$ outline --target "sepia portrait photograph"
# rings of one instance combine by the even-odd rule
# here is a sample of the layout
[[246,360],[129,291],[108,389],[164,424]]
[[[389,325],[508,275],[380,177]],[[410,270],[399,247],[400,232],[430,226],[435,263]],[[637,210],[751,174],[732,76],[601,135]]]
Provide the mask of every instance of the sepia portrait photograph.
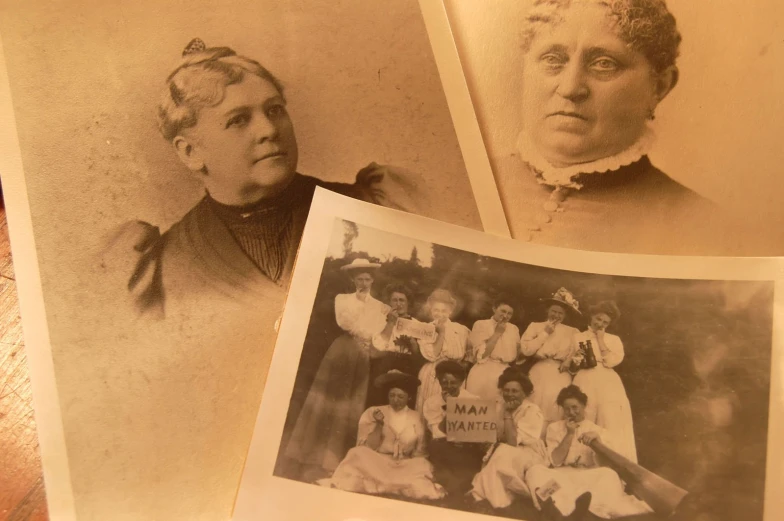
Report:
[[[237,506],[237,521],[248,519],[262,508],[291,520],[307,517],[305,508],[287,507],[284,493],[353,506],[334,511],[333,520],[348,512],[364,519],[382,519],[359,495],[446,510],[432,517],[386,503],[392,519],[449,519],[462,513],[535,521],[619,519],[637,520],[762,520],[765,500],[775,303],[773,281],[712,278],[684,265],[676,278],[663,275],[679,259],[661,257],[661,267],[629,256],[616,264],[649,276],[583,271],[574,259],[563,269],[528,263],[503,239],[488,238],[466,250],[434,242],[460,234],[437,222],[412,237],[415,223],[391,232],[338,216],[350,212],[323,210],[339,201],[327,196],[314,211],[323,214],[305,237],[309,261],[294,274],[296,307],[287,307],[271,368],[274,390],[265,393]],[[544,259],[547,252],[528,246],[532,258]],[[310,254],[320,250],[326,252],[321,263]],[[584,264],[602,265],[601,256]],[[504,259],[491,253],[507,251]]]
[[326,4],[303,0],[282,1],[100,2],[76,0],[68,3],[0,1],[0,32],[12,112],[3,118],[4,129],[18,138],[21,171],[3,171],[3,183],[26,189],[6,192],[10,221],[29,213],[46,313],[31,328],[46,328],[51,351],[51,382],[55,382],[64,440],[56,451],[44,446],[44,454],[68,454],[65,470],[47,480],[49,497],[69,496],[78,519],[222,519],[230,514],[297,251],[314,190],[319,186],[355,199],[481,230],[482,224],[418,1],[388,3],[347,0]]
[[784,254],[784,212],[780,203],[783,152],[778,143],[783,129],[784,103],[778,93],[784,89],[781,4],[770,0],[751,4],[734,0],[720,3],[700,0],[502,0],[489,3],[478,0],[445,0],[450,23],[513,237],[541,244],[598,251],[654,254],[759,256]]

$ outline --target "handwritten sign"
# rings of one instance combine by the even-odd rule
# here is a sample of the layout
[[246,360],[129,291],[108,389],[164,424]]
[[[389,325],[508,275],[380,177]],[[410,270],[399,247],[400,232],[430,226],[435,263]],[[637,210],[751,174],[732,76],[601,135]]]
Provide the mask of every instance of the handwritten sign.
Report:
[[497,438],[497,426],[498,416],[495,401],[469,398],[457,398],[449,397],[447,401],[446,420],[446,427],[447,441],[464,442],[495,442]]
[[398,334],[408,336],[420,340],[425,340],[431,342],[435,342],[436,338],[436,330],[434,324],[420,322],[415,320],[399,318],[396,323],[394,331]]

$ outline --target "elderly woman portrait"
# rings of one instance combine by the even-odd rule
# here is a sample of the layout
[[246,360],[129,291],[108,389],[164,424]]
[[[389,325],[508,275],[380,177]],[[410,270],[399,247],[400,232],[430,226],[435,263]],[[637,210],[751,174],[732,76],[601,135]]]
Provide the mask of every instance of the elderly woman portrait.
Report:
[[178,66],[167,77],[158,109],[158,127],[183,165],[203,183],[206,194],[194,208],[162,235],[154,225],[142,222],[127,223],[113,239],[109,255],[135,256],[136,261],[128,275],[127,287],[139,311],[164,317],[170,305],[206,292],[239,299],[269,298],[270,293],[283,297],[315,188],[319,186],[362,200],[409,211],[417,210],[410,197],[416,195],[416,180],[409,175],[374,164],[360,170],[354,184],[329,183],[297,172],[299,151],[293,122],[287,110],[287,101],[282,82],[258,62],[227,47],[208,47],[198,38],[189,43]]
[[357,445],[351,448],[335,470],[331,478],[320,480],[319,484],[353,492],[402,496],[415,499],[439,499],[445,495],[443,488],[433,481],[432,466],[425,456],[425,427],[419,414],[407,406],[409,400],[416,394],[419,383],[416,377],[394,370],[375,378],[374,384],[387,394],[387,405],[370,407],[362,415],[358,422]]
[[[759,227],[746,226],[743,215],[733,218],[716,205],[657,168],[648,157],[656,142],[658,109],[678,86],[681,73],[678,64],[682,36],[665,0],[528,0],[488,8],[510,14],[502,29],[509,35],[504,57],[492,62],[506,65],[515,85],[504,84],[502,79],[473,78],[486,89],[485,130],[488,135],[517,136],[511,153],[496,152],[494,169],[513,237],[554,246],[613,252],[688,255],[782,255],[784,244],[761,237]],[[478,62],[484,51],[478,45],[480,32],[492,47],[496,34],[481,33],[480,22],[473,21],[476,8],[451,1],[459,43],[461,32],[467,33],[461,47],[482,72],[503,73]],[[494,123],[515,124],[492,111],[509,111],[503,97],[491,99],[498,89],[517,97],[520,113],[517,129],[491,127]]]

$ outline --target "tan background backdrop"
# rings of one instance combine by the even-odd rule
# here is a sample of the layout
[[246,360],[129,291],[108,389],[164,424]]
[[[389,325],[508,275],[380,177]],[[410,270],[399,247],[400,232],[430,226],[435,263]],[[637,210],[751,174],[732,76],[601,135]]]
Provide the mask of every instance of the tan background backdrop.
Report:
[[[650,155],[654,164],[672,177],[701,194],[739,212],[745,219],[761,219],[765,226],[784,226],[784,206],[780,202],[784,182],[780,179],[784,162],[784,148],[780,144],[784,129],[784,75],[780,72],[784,59],[784,4],[775,0],[748,3],[740,0],[668,0],[668,6],[675,16],[683,38],[679,63],[681,78],[679,84],[657,109],[656,126],[659,141]],[[527,2],[518,0],[445,0],[450,19],[491,160],[512,153],[522,117],[518,95],[522,72],[519,27]]]
[[[159,324],[129,324],[121,302],[130,271],[117,270],[117,280],[106,281],[96,259],[105,234],[119,224],[138,217],[166,229],[200,198],[202,191],[157,132],[154,115],[160,88],[189,40],[198,35],[209,45],[228,45],[268,66],[285,83],[300,146],[300,171],[329,180],[349,182],[370,161],[397,165],[423,174],[439,206],[427,208],[429,214],[449,217],[453,222],[479,228],[479,220],[417,1],[381,2],[342,0],[330,2],[254,0],[32,1],[0,0],[0,26],[17,124],[43,288],[67,454],[55,455],[68,461],[79,520],[211,520],[228,518],[246,454],[271,351],[272,323],[259,318],[263,331],[251,329],[237,309],[217,303]],[[45,350],[45,345],[30,345],[30,350]]]

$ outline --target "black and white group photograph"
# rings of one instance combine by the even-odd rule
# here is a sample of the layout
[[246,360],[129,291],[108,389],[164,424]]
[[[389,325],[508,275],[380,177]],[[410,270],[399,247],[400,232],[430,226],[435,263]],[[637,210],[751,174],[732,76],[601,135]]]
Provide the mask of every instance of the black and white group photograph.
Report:
[[538,267],[428,243],[337,219],[307,327],[274,472],[275,476],[332,489],[514,519],[537,520],[632,519],[732,519],[761,520],[764,494],[773,316],[773,283],[765,282],[659,279],[603,275]]

